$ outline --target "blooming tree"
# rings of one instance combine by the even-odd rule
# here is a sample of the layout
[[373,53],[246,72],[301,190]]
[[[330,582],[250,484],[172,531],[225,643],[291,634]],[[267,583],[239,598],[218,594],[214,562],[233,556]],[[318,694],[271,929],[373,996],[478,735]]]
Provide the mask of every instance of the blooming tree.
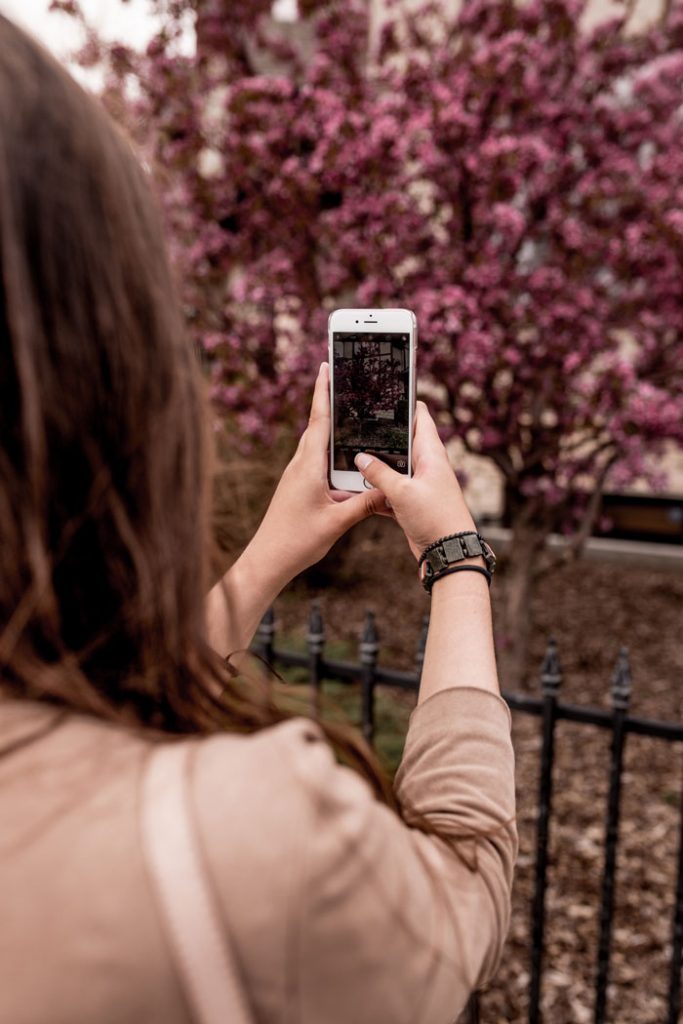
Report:
[[357,343],[352,356],[338,361],[334,371],[335,387],[335,408],[345,416],[350,416],[361,421],[369,417],[373,417],[379,412],[394,412],[397,404],[405,395],[406,390],[398,361],[385,358],[376,352],[376,345],[362,341]]
[[552,529],[571,533],[570,553],[577,553],[592,528],[604,484],[623,485],[642,477],[657,485],[652,458],[683,435],[683,6],[672,3],[665,21],[641,35],[628,35],[623,17],[585,34],[579,25],[584,4],[573,0],[519,4],[474,0],[451,28],[438,14],[436,31],[427,32],[420,14],[408,21],[406,39],[390,24],[383,39],[387,61],[401,44],[409,57],[396,66],[393,92],[404,100],[403,124],[409,124],[412,190],[421,190],[432,230],[428,246],[412,250],[410,264],[366,280],[361,293],[375,304],[398,293],[398,280],[419,318],[422,340],[422,374],[439,383],[443,413],[470,450],[492,458],[504,476],[513,535],[506,594],[509,678],[516,683],[523,674],[529,627],[528,607],[534,578],[552,565],[542,543]]
[[[555,529],[569,536],[564,556],[579,552],[595,521],[602,489],[643,479],[660,486],[652,460],[683,435],[683,0],[670,0],[659,22],[638,32],[628,30],[628,12],[589,31],[582,27],[585,0],[465,0],[458,16],[443,2],[392,6],[375,47],[371,45],[366,0],[300,0],[299,38],[294,43],[268,19],[269,3],[220,0],[153,0],[164,25],[143,54],[101,41],[90,31],[80,60],[105,69],[104,100],[131,132],[159,183],[189,326],[208,358],[216,401],[231,415],[244,440],[269,440],[281,424],[298,425],[314,368],[324,353],[327,312],[339,304],[402,305],[415,309],[421,331],[417,371],[446,436],[460,436],[469,451],[493,459],[504,477],[513,540],[504,579],[509,683],[523,678],[533,583],[552,564],[543,541]],[[58,0],[53,5],[79,17],[76,0]],[[189,25],[196,33],[196,49],[182,44]]]

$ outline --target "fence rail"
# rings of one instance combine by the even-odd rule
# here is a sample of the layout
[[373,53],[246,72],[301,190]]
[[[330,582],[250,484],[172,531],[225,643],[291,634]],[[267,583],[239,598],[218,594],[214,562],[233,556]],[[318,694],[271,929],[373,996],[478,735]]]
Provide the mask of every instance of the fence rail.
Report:
[[[563,676],[556,642],[550,638],[540,672],[540,697],[502,692],[511,710],[541,718],[541,741],[536,828],[534,883],[532,903],[528,1024],[542,1024],[541,1009],[549,841],[552,810],[556,724],[563,719],[611,731],[609,785],[599,917],[599,935],[596,962],[594,1024],[607,1024],[607,998],[615,899],[616,859],[618,844],[621,787],[626,739],[630,733],[670,742],[683,742],[683,724],[630,716],[628,712],[632,681],[627,648],[620,650],[610,686],[611,710],[576,706],[558,700]],[[323,680],[361,683],[361,729],[368,742],[373,743],[375,731],[375,690],[378,685],[418,691],[428,629],[428,615],[424,615],[411,673],[378,665],[379,639],[374,613],[366,612],[355,662],[325,657],[325,629],[318,600],[311,605],[305,652],[296,652],[277,647],[274,611],[271,607],[264,616],[251,647],[272,666],[300,667],[308,670],[312,711],[316,711]],[[667,1015],[663,1024],[677,1024],[681,1006],[681,967],[683,959],[683,795],[681,799],[676,888],[672,908],[672,951],[669,974]],[[479,1006],[476,994],[469,1003],[465,1014],[470,1024],[479,1022]]]

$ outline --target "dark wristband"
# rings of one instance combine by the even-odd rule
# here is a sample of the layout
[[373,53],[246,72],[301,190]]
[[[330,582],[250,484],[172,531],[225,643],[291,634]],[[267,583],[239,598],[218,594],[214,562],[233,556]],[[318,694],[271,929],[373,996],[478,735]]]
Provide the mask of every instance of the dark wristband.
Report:
[[491,576],[496,568],[496,557],[490,546],[477,531],[465,531],[436,540],[425,548],[418,561],[418,575],[425,588],[429,590],[427,584],[429,580],[435,578],[447,568],[457,563],[479,556],[483,557],[487,573]]
[[455,540],[459,540],[470,537],[476,537],[479,541],[483,543],[483,539],[477,531],[462,531],[439,538],[428,545],[423,551],[418,561],[418,568],[432,551],[436,549],[446,541]]
[[450,566],[441,570],[437,573],[428,577],[423,580],[423,585],[429,594],[435,582],[444,577],[454,573],[466,571],[476,572],[485,576],[488,585],[490,588],[492,577],[491,572],[483,567],[471,565],[463,565],[459,566]]

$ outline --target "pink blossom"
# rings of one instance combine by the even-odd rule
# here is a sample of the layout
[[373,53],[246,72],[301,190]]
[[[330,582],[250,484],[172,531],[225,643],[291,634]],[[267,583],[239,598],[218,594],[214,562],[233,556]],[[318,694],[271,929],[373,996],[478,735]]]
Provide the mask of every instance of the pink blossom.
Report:
[[[125,124],[158,185],[182,302],[193,338],[210,358],[213,395],[245,451],[305,422],[312,376],[325,351],[326,314],[338,304],[399,305],[414,308],[420,324],[419,377],[439,397],[445,435],[467,433],[468,444],[509,468],[507,484],[556,528],[573,528],[582,509],[580,498],[568,519],[553,520],[570,489],[591,492],[606,437],[616,460],[610,487],[641,479],[657,482],[647,459],[666,442],[683,443],[683,81],[680,41],[683,0],[671,0],[668,25],[626,32],[620,18],[585,32],[579,22],[584,0],[537,0],[513,5],[494,0],[464,0],[455,22],[449,4],[435,5],[431,24],[443,17],[442,32],[424,32],[425,5],[394,4],[389,10],[376,66],[366,64],[370,6],[366,0],[309,0],[299,6],[311,44],[300,54],[268,20],[268,0],[174,0],[173,4],[153,0],[165,26],[144,53],[87,34],[81,61],[103,67],[104,102]],[[197,51],[188,57],[176,45],[185,19],[197,16]],[[206,178],[201,172],[206,151],[220,153],[221,171]],[[55,6],[81,19],[76,0],[58,0]],[[569,443],[578,433],[587,440],[580,452]]]

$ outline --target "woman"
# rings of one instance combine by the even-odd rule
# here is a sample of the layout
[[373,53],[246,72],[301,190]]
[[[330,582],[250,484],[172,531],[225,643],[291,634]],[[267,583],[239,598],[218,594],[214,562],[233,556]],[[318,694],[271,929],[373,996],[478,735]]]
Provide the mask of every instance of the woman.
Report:
[[200,372],[185,337],[156,212],[144,175],[104,113],[46,53],[8,21],[0,17],[0,902],[0,1020],[2,1024],[152,1022],[187,1024],[193,1013],[176,970],[142,839],[140,795],[152,751],[174,747],[189,752],[187,784],[195,829],[221,930],[232,951],[242,992],[255,1021],[306,1024],[446,1022],[453,1019],[472,987],[484,984],[496,968],[507,928],[516,843],[510,713],[497,688],[487,583],[480,572],[458,572],[436,581],[421,687],[393,792],[355,731],[289,714],[256,684],[229,671],[224,656],[248,645],[260,616],[287,581],[320,558],[350,525],[377,511],[395,516],[416,555],[438,537],[474,527],[430,415],[421,403],[416,419],[414,479],[406,480],[375,459],[362,470],[376,489],[364,495],[331,495],[325,473],[329,420],[327,367],[320,368],[307,429],[251,544],[206,601],[209,545],[209,433]]

